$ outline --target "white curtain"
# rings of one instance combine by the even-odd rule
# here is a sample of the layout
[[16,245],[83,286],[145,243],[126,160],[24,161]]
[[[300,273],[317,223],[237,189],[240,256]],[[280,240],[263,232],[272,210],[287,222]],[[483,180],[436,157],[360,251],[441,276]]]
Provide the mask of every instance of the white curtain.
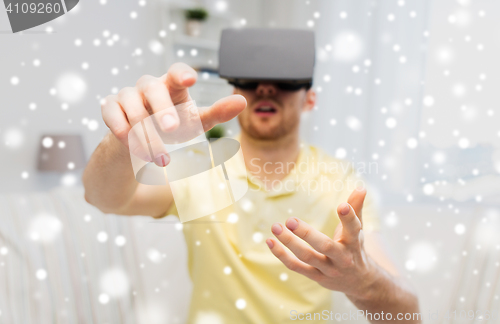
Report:
[[442,197],[461,201],[486,200],[496,189],[491,185],[484,188],[484,183],[497,183],[500,169],[500,131],[494,84],[498,76],[499,40],[492,35],[497,23],[498,1],[445,0],[432,2],[428,0],[360,1],[273,1],[262,4],[262,26],[310,28],[316,31],[317,58],[314,87],[318,94],[317,109],[305,116],[302,131],[303,138],[334,155],[345,158],[359,168],[364,161],[372,166],[364,175],[380,192],[380,196],[390,203],[435,201]]

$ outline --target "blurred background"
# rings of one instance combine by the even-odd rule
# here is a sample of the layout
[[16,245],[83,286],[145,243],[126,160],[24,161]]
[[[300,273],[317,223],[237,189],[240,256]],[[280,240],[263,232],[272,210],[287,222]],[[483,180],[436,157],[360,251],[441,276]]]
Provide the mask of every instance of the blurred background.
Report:
[[[220,29],[227,27],[279,27],[315,30],[317,55],[313,89],[319,94],[316,108],[303,116],[302,137],[339,158],[367,167],[363,173],[378,201],[383,235],[402,274],[412,280],[420,296],[422,311],[440,314],[427,322],[443,322],[448,309],[457,313],[446,322],[459,322],[458,313],[480,310],[500,311],[500,244],[498,237],[500,218],[500,115],[497,89],[500,79],[499,1],[492,0],[256,0],[248,1],[226,0],[85,0],[62,17],[29,30],[12,35],[6,12],[0,11],[0,157],[0,281],[6,283],[0,294],[0,323],[40,323],[37,318],[49,322],[78,322],[74,314],[101,323],[183,323],[189,299],[190,285],[185,264],[185,249],[179,224],[158,226],[145,217],[120,217],[104,215],[83,200],[80,176],[84,165],[107,131],[100,114],[100,100],[126,86],[132,86],[142,74],[163,75],[173,62],[186,62],[199,72],[197,84],[189,91],[199,106],[207,106],[232,92],[232,87],[217,76]],[[228,137],[239,132],[236,119],[221,126]],[[337,293],[334,308],[340,312],[353,307]]]

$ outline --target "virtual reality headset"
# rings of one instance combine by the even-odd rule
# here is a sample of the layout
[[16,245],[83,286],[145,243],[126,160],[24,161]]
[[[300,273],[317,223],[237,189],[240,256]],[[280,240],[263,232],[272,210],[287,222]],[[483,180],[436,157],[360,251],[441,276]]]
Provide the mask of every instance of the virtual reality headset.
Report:
[[222,30],[219,54],[219,77],[226,79],[234,86],[245,89],[256,89],[259,82],[266,81],[276,83],[279,89],[294,91],[303,87],[310,88],[312,84],[315,60],[315,40],[313,31],[296,29],[260,28],[247,28],[241,29],[230,28]]

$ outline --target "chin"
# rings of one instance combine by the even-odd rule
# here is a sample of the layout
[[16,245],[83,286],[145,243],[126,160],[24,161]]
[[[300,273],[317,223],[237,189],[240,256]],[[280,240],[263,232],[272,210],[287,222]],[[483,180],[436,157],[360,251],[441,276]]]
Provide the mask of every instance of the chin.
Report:
[[251,126],[244,130],[252,137],[252,138],[262,140],[275,140],[280,138],[286,134],[285,130],[279,127],[268,127],[270,126],[258,127]]
[[291,131],[293,127],[286,127],[291,126],[281,121],[273,121],[271,124],[269,120],[265,121],[259,120],[243,119],[240,115],[238,119],[240,124],[241,129],[252,138],[260,140],[275,140],[280,138],[284,136]]

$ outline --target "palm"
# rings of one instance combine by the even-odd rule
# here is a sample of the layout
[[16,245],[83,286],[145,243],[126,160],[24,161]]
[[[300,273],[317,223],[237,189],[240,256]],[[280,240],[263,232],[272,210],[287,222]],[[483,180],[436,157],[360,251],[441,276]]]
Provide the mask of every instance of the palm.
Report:
[[270,238],[266,241],[274,255],[284,263],[288,268],[316,281],[324,287],[353,295],[360,293],[366,286],[355,284],[369,272],[368,260],[364,251],[361,212],[366,193],[366,189],[356,190],[349,196],[347,203],[341,203],[337,208],[340,222],[335,231],[333,238],[326,235],[297,218],[288,218],[285,227],[278,223],[273,224],[272,228],[273,234],[291,251],[287,251],[280,245],[276,244]]

